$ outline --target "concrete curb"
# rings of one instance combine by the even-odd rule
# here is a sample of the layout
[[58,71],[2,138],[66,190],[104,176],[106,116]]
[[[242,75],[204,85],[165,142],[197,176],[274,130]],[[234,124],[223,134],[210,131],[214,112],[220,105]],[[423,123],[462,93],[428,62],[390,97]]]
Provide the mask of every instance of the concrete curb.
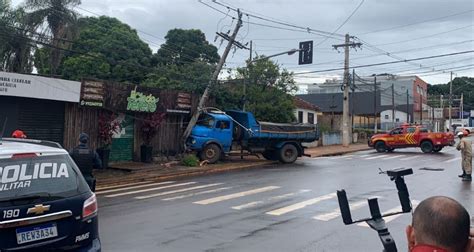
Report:
[[167,174],[152,175],[148,174],[151,172],[137,172],[142,174],[137,174],[137,177],[131,178],[123,179],[119,181],[115,180],[108,182],[106,181],[102,182],[98,181],[96,191],[106,190],[108,186],[109,187],[114,186],[118,186],[122,184],[128,184],[142,182],[155,182],[164,180],[185,178],[190,177],[200,176],[208,174],[212,174],[228,172],[232,171],[243,170],[265,165],[274,164],[278,163],[278,161],[264,161],[260,162],[256,162],[247,164],[237,165],[229,167],[220,167],[200,170],[171,172]]
[[[262,166],[280,163],[277,161],[261,161],[244,164],[237,163],[226,166],[213,168],[198,170],[183,171],[171,172],[170,173],[153,175],[153,171],[148,171],[142,170],[136,171],[136,175],[130,175],[134,177],[129,178],[125,178],[120,180],[109,179],[109,181],[105,180],[102,182],[98,180],[96,191],[106,190],[108,186],[109,187],[142,182],[156,182],[165,180],[176,179],[180,179],[188,177],[194,177],[201,176],[209,174],[214,174],[242,170],[250,169],[255,167]],[[310,158],[333,156],[335,156],[361,151],[373,149],[369,147],[365,147],[365,148],[349,150],[345,150],[328,153],[316,154],[311,156]]]

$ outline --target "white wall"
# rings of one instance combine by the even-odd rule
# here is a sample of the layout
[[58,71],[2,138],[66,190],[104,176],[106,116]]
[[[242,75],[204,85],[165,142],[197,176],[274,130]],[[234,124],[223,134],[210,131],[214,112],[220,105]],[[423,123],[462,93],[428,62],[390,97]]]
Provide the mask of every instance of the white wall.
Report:
[[[392,121],[392,110],[386,110],[381,112],[381,123],[393,122]],[[400,111],[395,110],[395,120],[393,121],[398,122],[406,122],[407,114],[407,113]],[[411,119],[410,116],[409,119]],[[397,120],[398,118],[398,121]]]
[[297,108],[294,113],[295,115],[296,120],[298,123],[298,112],[301,111],[303,112],[303,123],[308,123],[308,113],[313,113],[314,117],[314,124],[317,124],[317,112],[312,110],[303,109],[299,108]]

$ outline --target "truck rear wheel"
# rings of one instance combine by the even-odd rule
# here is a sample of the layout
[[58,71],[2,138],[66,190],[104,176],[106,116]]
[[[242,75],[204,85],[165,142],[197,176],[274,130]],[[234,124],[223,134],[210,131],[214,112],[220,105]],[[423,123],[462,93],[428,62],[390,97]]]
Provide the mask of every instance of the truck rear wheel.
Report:
[[435,152],[435,153],[439,152],[444,148],[441,146],[436,146],[433,148],[433,152]]
[[219,146],[215,144],[207,144],[200,153],[200,157],[201,161],[206,160],[211,164],[216,163],[220,158],[221,154],[221,150]]
[[276,151],[266,151],[262,153],[262,156],[267,160],[278,160],[278,158],[275,152]]
[[378,141],[377,143],[376,141],[375,148],[377,152],[384,152],[388,149],[387,148],[384,142],[382,141]]
[[280,162],[285,163],[294,163],[298,156],[298,151],[296,147],[292,144],[285,144],[279,151],[279,158]]
[[423,141],[420,146],[423,153],[430,153],[432,152],[434,148],[433,144],[429,141]]

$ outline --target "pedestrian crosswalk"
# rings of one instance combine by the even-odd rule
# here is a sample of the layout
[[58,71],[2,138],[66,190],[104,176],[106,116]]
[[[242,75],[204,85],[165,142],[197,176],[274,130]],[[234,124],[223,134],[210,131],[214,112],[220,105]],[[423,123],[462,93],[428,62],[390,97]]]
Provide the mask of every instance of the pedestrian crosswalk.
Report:
[[[173,202],[177,201],[201,207],[211,207],[218,206],[229,211],[236,211],[236,213],[247,211],[254,211],[266,216],[274,216],[271,218],[280,218],[280,216],[294,215],[307,218],[313,221],[340,221],[340,212],[337,204],[337,196],[335,192],[322,192],[305,189],[286,188],[278,185],[252,186],[247,186],[222,183],[206,183],[195,181],[166,181],[162,182],[141,182],[134,184],[102,188],[96,193],[99,197],[99,203],[103,200],[114,200],[121,197],[128,197],[125,199],[140,200],[151,200],[155,199],[165,202]],[[368,207],[367,200],[350,201],[350,207],[352,211],[360,211],[365,207],[368,214]],[[387,222],[394,220],[397,217],[387,217]],[[388,211],[397,211],[398,206]],[[375,195],[371,197],[384,198]],[[414,205],[418,203],[415,200]]]
[[454,148],[447,148],[443,149],[440,153],[430,154],[422,153],[420,149],[414,148],[409,149],[402,149],[391,152],[379,153],[373,150],[369,151],[365,151],[346,155],[323,157],[316,157],[315,159],[327,160],[336,162],[353,161],[367,161],[382,162],[387,160],[405,162],[409,163],[418,160],[416,159],[424,160],[429,154],[428,158],[437,162],[441,163],[445,163],[460,162],[460,154],[458,154]]

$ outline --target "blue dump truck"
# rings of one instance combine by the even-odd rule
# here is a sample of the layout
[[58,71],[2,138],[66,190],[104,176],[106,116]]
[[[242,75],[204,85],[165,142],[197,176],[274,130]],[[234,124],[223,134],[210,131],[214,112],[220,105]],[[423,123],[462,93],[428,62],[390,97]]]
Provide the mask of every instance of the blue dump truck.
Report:
[[304,156],[304,151],[303,142],[312,142],[319,139],[319,133],[317,125],[309,124],[288,124],[261,122],[257,121],[252,113],[233,110],[224,112],[220,111],[212,111],[201,114],[198,120],[186,142],[188,149],[197,153],[200,160],[206,160],[210,163],[215,163],[224,155],[255,155],[260,154],[265,158],[269,160],[278,160],[283,163],[292,163],[299,157]]

